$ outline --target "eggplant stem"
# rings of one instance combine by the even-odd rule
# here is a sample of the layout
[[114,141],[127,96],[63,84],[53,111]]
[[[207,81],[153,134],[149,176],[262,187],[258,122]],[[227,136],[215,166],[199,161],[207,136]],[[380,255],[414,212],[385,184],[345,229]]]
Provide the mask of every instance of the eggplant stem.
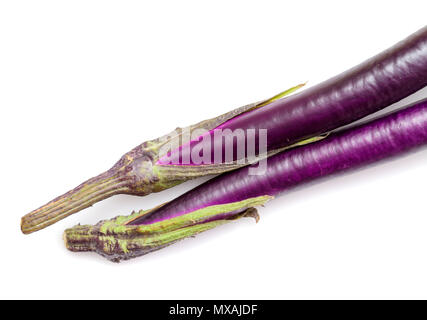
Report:
[[110,197],[117,194],[121,194],[126,192],[128,188],[128,182],[125,176],[121,175],[114,171],[110,170],[88,180],[77,187],[58,197],[41,207],[25,215],[21,220],[21,229],[24,234],[28,234],[40,230],[70,215],[88,207],[99,201]]
[[259,216],[254,206],[263,205],[274,197],[266,195],[235,202],[219,205],[208,206],[186,214],[147,225],[129,225],[128,223],[138,217],[145,215],[148,211],[143,210],[135,212],[128,216],[121,216],[108,220],[101,221],[94,225],[78,225],[64,231],[63,239],[67,249],[74,252],[95,252],[114,262],[118,262],[140,256],[163,248],[186,238],[193,237],[198,234],[216,227],[244,217],[251,217],[258,221]]

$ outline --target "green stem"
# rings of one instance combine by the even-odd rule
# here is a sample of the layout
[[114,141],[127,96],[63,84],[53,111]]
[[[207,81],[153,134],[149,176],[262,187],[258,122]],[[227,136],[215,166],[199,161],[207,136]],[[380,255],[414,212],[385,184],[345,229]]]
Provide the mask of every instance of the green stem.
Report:
[[22,217],[21,224],[21,229],[23,233],[27,234],[44,228],[70,215],[88,207],[99,201],[120,193],[125,193],[127,189],[127,182],[126,178],[111,170],[88,180],[72,190],[56,198],[45,205],[37,209]]

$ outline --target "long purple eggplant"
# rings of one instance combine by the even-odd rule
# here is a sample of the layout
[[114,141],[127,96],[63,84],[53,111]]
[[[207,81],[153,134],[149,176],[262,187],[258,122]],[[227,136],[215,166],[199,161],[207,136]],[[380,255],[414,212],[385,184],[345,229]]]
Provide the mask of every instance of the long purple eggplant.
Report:
[[161,248],[180,240],[244,216],[258,217],[255,207],[263,204],[280,193],[298,185],[318,178],[358,167],[406,152],[417,147],[427,144],[427,99],[405,109],[354,128],[332,134],[323,140],[282,152],[268,159],[267,171],[265,175],[251,175],[248,166],[216,177],[164,205],[149,211],[136,212],[127,217],[122,216],[108,221],[102,221],[94,226],[87,225],[83,226],[79,225],[65,231],[64,236],[66,247],[72,251],[94,251],[114,261],[136,257]]
[[[206,162],[195,164],[192,159],[187,163],[182,162],[196,149],[206,147],[205,143],[212,142],[216,129],[244,130],[255,129],[255,139],[260,140],[261,130],[267,130],[267,146],[265,156],[270,156],[282,151],[286,148],[302,141],[310,141],[317,136],[352,122],[377,111],[411,94],[427,85],[427,26],[386,51],[335,77],[292,96],[282,99],[283,95],[239,108],[213,119],[207,120],[185,129],[179,128],[172,133],[161,138],[145,142],[125,154],[112,168],[96,177],[90,179],[79,186],[24,216],[21,222],[21,228],[24,233],[30,233],[46,227],[67,216],[90,206],[99,201],[116,194],[144,195],[169,188],[187,180],[202,176],[223,173],[246,165],[250,162],[246,153],[240,158],[236,158],[237,142],[233,142],[233,158],[224,160],[221,156],[218,162]],[[208,160],[214,158],[215,146],[202,152]],[[187,139],[187,133],[193,133],[203,129],[206,133]]]

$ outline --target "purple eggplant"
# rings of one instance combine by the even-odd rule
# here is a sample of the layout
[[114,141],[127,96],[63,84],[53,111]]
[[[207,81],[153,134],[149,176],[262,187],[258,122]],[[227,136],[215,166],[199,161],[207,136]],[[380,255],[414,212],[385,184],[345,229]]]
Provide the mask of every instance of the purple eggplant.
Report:
[[[231,129],[232,131],[249,128],[255,129],[255,138],[257,142],[260,129],[268,130],[267,146],[267,151],[276,150],[283,147],[337,128],[375,112],[405,97],[409,92],[413,92],[426,86],[427,76],[427,37],[427,26],[417,33],[388,50],[337,76],[285,99],[274,101],[265,108],[260,108],[242,114],[222,124],[214,129]],[[190,147],[181,146],[167,154],[165,164],[184,165],[189,159],[191,164],[193,149],[202,150],[209,150],[210,146],[215,146],[214,130],[209,130],[207,139],[206,135],[190,142]],[[238,142],[236,138],[233,142],[233,160],[237,160],[237,146]],[[222,148],[222,161],[225,161],[225,144],[218,143]],[[207,159],[211,161],[203,164],[210,164],[215,162],[213,152]],[[162,157],[156,164],[163,164]]]
[[[249,139],[248,132],[253,129],[255,141],[260,141],[263,137],[260,132],[267,132],[265,153],[259,148],[254,148],[256,159],[276,154],[291,146],[305,141],[310,142],[320,135],[352,122],[377,111],[411,94],[427,85],[427,26],[400,43],[357,66],[331,79],[292,96],[282,99],[282,94],[267,100],[242,107],[220,116],[184,129],[179,128],[170,134],[160,138],[143,143],[124,155],[112,168],[98,176],[90,179],[79,186],[24,216],[21,222],[21,228],[24,233],[30,233],[44,228],[69,215],[77,212],[115,194],[129,194],[142,196],[169,188],[187,180],[202,176],[217,174],[236,169],[251,163],[254,159],[249,157],[247,152],[238,153],[238,140],[232,140],[231,157],[227,159],[225,152],[216,160],[216,151],[224,151],[225,144],[215,140],[215,131],[228,129],[232,132],[239,130],[244,132],[244,139]],[[206,161],[196,164],[192,156],[194,151],[203,150],[203,157]],[[204,133],[191,138],[200,129]]]
[[405,109],[359,126],[331,134],[323,140],[282,152],[268,159],[267,172],[263,175],[250,175],[250,167],[244,167],[232,172],[225,173],[210,180],[170,202],[152,210],[136,212],[129,216],[101,222],[94,226],[76,226],[65,231],[64,238],[68,249],[74,251],[95,251],[114,261],[135,257],[164,247],[177,241],[244,216],[258,217],[255,207],[261,205],[281,193],[301,184],[318,178],[352,169],[403,153],[420,146],[427,144],[427,99]]

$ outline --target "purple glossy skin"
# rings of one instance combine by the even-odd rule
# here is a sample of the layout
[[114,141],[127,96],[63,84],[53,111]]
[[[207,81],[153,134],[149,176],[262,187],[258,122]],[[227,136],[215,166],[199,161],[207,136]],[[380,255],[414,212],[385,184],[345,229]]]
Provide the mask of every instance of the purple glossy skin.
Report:
[[302,183],[331,174],[358,167],[389,157],[402,153],[408,150],[427,143],[427,99],[408,108],[360,126],[336,133],[321,141],[278,154],[268,159],[267,172],[263,175],[249,175],[247,167],[221,175],[205,183],[170,202],[148,215],[136,220],[131,224],[147,224],[166,219],[212,205],[234,202],[265,195],[276,195]]
[[[267,129],[267,150],[274,150],[340,127],[377,111],[411,94],[427,85],[427,27],[425,27],[389,49],[353,68],[335,77],[299,93],[246,113],[230,120],[218,127],[222,129],[258,129]],[[194,146],[204,142],[192,141],[189,148],[181,148],[174,151],[169,156],[172,164],[183,164],[182,159],[189,159],[189,156],[183,157],[182,153],[189,154]],[[210,145],[214,146],[213,130],[209,132],[210,138]],[[236,160],[236,141],[234,141],[234,160]],[[168,164],[159,159],[158,164]],[[211,157],[212,164],[214,160],[212,152]],[[225,153],[223,149],[223,162]],[[208,145],[207,150],[212,150]]]

